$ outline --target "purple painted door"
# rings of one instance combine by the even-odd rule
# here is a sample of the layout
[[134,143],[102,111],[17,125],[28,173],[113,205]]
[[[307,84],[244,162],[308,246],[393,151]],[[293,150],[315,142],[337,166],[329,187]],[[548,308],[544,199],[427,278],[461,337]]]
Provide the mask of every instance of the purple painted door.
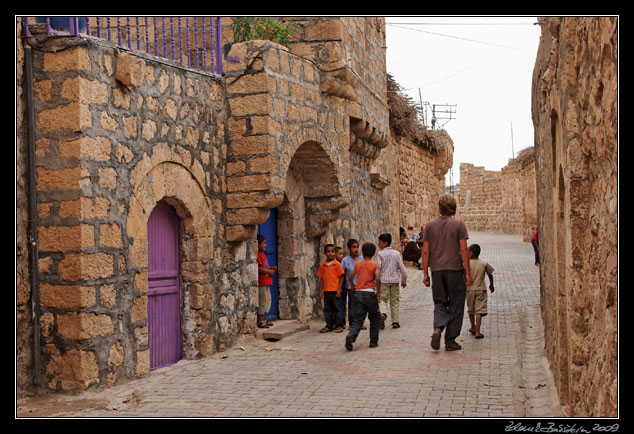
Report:
[[164,201],[160,201],[153,210],[148,221],[148,342],[150,354],[150,369],[171,365],[181,358],[180,332],[180,283],[179,270],[180,266],[179,249],[179,218],[174,209]]

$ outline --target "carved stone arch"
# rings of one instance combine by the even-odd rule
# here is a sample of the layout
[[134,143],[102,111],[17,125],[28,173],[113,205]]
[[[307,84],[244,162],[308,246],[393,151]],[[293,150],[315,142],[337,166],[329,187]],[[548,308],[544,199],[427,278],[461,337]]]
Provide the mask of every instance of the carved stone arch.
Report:
[[[136,300],[133,304],[132,322],[138,324],[138,336],[147,333],[148,243],[147,223],[153,209],[159,201],[164,200],[175,209],[182,223],[181,234],[181,284],[182,292],[181,309],[183,321],[181,330],[182,354],[184,358],[193,358],[213,354],[213,336],[206,330],[201,329],[196,320],[201,310],[212,308],[205,303],[213,303],[213,290],[207,264],[213,257],[213,238],[216,232],[216,225],[211,203],[197,177],[186,166],[170,161],[163,161],[148,169],[143,176],[137,175],[137,181],[130,198],[126,227],[129,243],[129,270],[134,276],[134,284]],[[137,357],[149,357],[147,350],[137,339]],[[196,294],[192,295],[191,288],[196,288]],[[201,288],[211,293],[204,294]]]
[[[328,224],[339,217],[339,210],[347,205],[349,201],[341,195],[341,184],[339,179],[340,175],[332,158],[320,143],[310,140],[301,144],[294,153],[287,170],[287,185],[288,183],[288,173],[292,172],[297,179],[305,206],[306,228],[306,236],[310,238],[321,234],[326,231]],[[285,192],[288,197],[288,187]]]
[[284,199],[277,209],[279,316],[283,319],[298,319],[302,321],[319,313],[318,295],[314,294],[315,284],[312,269],[319,260],[320,236],[327,231],[329,223],[339,218],[339,211],[349,203],[341,194],[340,173],[331,156],[322,144],[309,139],[297,147],[285,171],[285,184]]

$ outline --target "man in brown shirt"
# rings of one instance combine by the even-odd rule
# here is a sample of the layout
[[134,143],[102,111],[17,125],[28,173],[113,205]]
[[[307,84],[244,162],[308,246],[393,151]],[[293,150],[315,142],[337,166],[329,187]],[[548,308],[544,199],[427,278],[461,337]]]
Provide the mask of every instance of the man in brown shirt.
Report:
[[449,351],[458,350],[462,347],[454,341],[460,334],[463,320],[466,291],[466,286],[472,284],[469,264],[470,256],[467,244],[468,234],[465,223],[454,218],[457,205],[454,197],[450,195],[443,195],[439,201],[439,210],[440,216],[426,224],[423,238],[422,259],[422,266],[424,273],[424,285],[431,286],[427,268],[431,269],[432,285],[432,292],[434,304],[434,332],[432,336],[431,345],[434,350],[439,350],[441,335],[445,330],[445,349]]

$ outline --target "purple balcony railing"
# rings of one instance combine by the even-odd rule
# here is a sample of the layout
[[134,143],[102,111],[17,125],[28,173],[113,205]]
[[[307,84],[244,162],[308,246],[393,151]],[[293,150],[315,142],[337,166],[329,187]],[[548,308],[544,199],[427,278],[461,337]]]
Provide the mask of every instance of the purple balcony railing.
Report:
[[[187,67],[220,75],[222,74],[222,38],[220,17],[118,17],[24,17],[23,20],[26,37],[69,35],[81,37],[89,36],[108,40],[123,48],[138,51],[179,62]],[[38,26],[36,33],[34,26]]]

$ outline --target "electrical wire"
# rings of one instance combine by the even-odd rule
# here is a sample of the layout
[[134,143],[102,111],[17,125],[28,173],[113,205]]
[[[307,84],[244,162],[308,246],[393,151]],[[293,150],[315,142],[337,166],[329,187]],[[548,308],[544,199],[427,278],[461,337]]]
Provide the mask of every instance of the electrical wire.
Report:
[[407,23],[391,22],[387,23],[387,25],[443,25],[447,26],[452,25],[478,26],[487,26],[510,25],[537,25],[537,23],[461,23],[439,22],[432,23],[418,22],[419,23],[414,22]]
[[442,82],[451,78],[475,66],[491,54],[497,48],[493,48],[484,55],[474,62],[467,66],[453,73],[438,80],[409,88],[403,90],[408,91],[414,89],[428,86]]
[[417,29],[410,28],[392,24],[388,24],[395,27],[429,34],[461,40],[493,46],[500,48],[505,48],[519,51],[523,51],[520,48],[488,42],[482,41],[451,35]]

